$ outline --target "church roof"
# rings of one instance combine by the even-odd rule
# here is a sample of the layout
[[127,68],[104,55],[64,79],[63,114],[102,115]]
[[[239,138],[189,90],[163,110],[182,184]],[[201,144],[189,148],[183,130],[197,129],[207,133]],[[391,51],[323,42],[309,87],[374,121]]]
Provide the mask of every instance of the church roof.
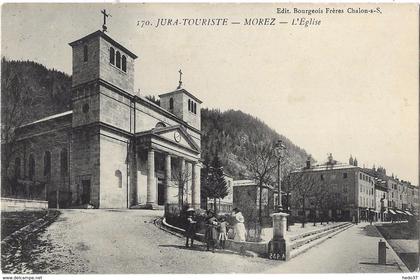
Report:
[[186,90],[182,88],[180,89],[178,89],[174,91],[162,94],[159,95],[159,97],[170,95],[171,95],[181,92],[187,95],[193,99],[197,102],[201,104],[203,102],[196,97]]
[[119,43],[113,39],[101,30],[98,30],[84,37],[69,43],[69,45],[73,47],[74,46],[79,44],[84,41],[94,37],[99,36],[103,38],[107,41],[112,44],[118,48],[122,50],[135,60],[137,57],[137,56]]
[[33,122],[21,125],[20,127],[23,127],[46,121],[58,118],[72,114],[74,112],[71,110],[69,111],[68,111],[52,115],[48,116],[38,120],[34,121]]

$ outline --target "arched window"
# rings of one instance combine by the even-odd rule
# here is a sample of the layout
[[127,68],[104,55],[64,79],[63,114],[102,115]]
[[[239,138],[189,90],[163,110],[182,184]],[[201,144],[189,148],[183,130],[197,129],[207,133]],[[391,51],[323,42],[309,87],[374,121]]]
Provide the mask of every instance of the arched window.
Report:
[[174,101],[172,97],[171,97],[169,101],[169,108],[172,110],[174,107]]
[[63,148],[60,153],[60,166],[61,176],[63,177],[68,175],[68,156],[67,149],[65,148]]
[[125,73],[126,71],[126,62],[127,64],[126,60],[126,56],[124,55],[122,55],[122,69]]
[[15,159],[15,164],[14,168],[15,168],[14,172],[15,178],[20,178],[21,162],[20,158],[18,157],[16,158]]
[[29,158],[28,175],[31,180],[34,178],[35,172],[35,160],[33,155],[32,153],[29,157]]
[[155,127],[157,128],[166,127],[165,123],[161,122],[158,122]]
[[119,51],[117,51],[116,54],[116,67],[119,68],[121,67],[121,55]]
[[115,173],[116,178],[117,176],[118,188],[122,188],[122,174],[120,170],[116,170]]
[[83,52],[84,54],[84,60],[85,62],[88,61],[88,46],[86,45],[85,44]]
[[44,154],[44,176],[50,176],[51,174],[51,153],[48,151],[47,150]]
[[110,49],[109,56],[110,54],[109,58],[109,62],[113,65],[115,64],[115,51],[113,47],[111,47]]
[[191,111],[192,111],[191,106],[191,101],[192,100],[188,99],[188,110]]

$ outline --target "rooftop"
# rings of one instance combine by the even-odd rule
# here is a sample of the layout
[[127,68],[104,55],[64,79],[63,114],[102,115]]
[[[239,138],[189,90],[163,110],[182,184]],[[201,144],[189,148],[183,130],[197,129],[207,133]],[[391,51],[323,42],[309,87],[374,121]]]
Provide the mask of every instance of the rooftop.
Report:
[[98,30],[86,36],[74,41],[68,44],[73,47],[83,42],[84,41],[94,37],[99,36],[103,38],[107,41],[112,44],[118,48],[122,50],[135,60],[137,57],[137,56],[119,43],[113,39],[101,30]]
[[178,89],[174,91],[158,95],[160,96],[158,97],[161,97],[174,94],[181,92],[187,95],[193,99],[200,104],[203,102],[200,100],[185,89],[183,88],[180,89]]
[[49,116],[35,121],[30,123],[25,124],[19,127],[23,127],[31,125],[38,123],[44,122],[50,120],[56,119],[62,117],[72,114],[74,112],[71,110],[69,111],[68,111],[52,115]]
[[[233,182],[233,186],[257,186],[257,182],[254,180],[250,180],[244,179],[246,180],[234,180]],[[266,184],[263,184],[263,186],[271,189],[275,189],[271,186]]]

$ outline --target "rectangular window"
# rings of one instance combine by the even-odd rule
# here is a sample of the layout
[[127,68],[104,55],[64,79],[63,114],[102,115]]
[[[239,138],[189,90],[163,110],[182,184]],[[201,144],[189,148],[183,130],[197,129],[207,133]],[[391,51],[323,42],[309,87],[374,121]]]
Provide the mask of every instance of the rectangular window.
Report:
[[88,47],[89,46],[85,45],[83,51],[84,62],[87,62],[88,60]]
[[346,179],[347,177],[347,173],[343,173],[343,178]]
[[324,175],[322,173],[320,176],[321,181],[325,180],[324,179]]

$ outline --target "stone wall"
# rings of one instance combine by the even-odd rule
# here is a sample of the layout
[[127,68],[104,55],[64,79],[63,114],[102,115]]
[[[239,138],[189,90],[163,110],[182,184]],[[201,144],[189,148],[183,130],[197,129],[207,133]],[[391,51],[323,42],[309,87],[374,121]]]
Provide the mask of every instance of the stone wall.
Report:
[[[20,180],[32,181],[38,184],[45,184],[49,200],[56,200],[55,193],[58,187],[61,193],[71,192],[69,187],[70,161],[70,154],[71,148],[69,138],[71,134],[71,114],[24,127],[19,132],[19,140],[15,145],[17,152],[13,155],[8,172],[14,172],[15,158],[20,158],[19,175]],[[33,179],[29,177],[29,159],[32,154],[35,164]],[[50,172],[45,172],[45,158],[46,152],[49,152],[51,156],[50,167]],[[66,155],[68,166],[62,170],[61,159],[62,155]]]
[[[183,120],[189,124],[190,125],[199,130],[201,130],[201,115],[200,110],[201,105],[198,103],[193,99],[187,95],[183,95],[182,105],[183,111]],[[188,110],[188,100],[189,100],[193,101],[196,105],[196,112],[198,113],[194,113]]]
[[[99,49],[100,44],[99,41],[99,37],[94,37],[89,40],[79,44],[73,47],[72,66],[73,64],[72,77],[72,85],[73,87],[99,78]],[[84,62],[84,48],[85,44],[88,48],[88,60]]]
[[100,207],[103,208],[128,208],[127,193],[128,195],[130,187],[128,183],[130,180],[128,176],[129,167],[127,162],[128,154],[128,139],[102,130],[100,137],[100,180],[101,184]]
[[77,128],[73,129],[71,140],[72,151],[71,156],[71,178],[72,200],[73,204],[80,204],[81,202],[83,191],[83,184],[89,182],[90,182],[90,201],[94,206],[99,207],[100,197],[100,156],[99,127],[84,127],[82,128]]
[[73,115],[72,126],[75,127],[89,124],[94,123],[99,121],[100,106],[99,99],[99,86],[95,83],[88,83],[90,84],[85,84],[72,89],[72,102]]
[[[100,70],[99,77],[104,80],[118,87],[131,94],[133,93],[134,83],[134,59],[125,53],[125,52],[101,37],[100,38],[99,49],[100,47],[99,56]],[[126,72],[122,71],[122,68],[117,68],[116,65],[112,65],[109,60],[110,55],[109,52],[111,45],[115,50],[115,54],[118,50],[121,54],[121,58],[124,55],[126,58],[127,64],[127,68]]]
[[25,210],[32,209],[44,209],[48,208],[48,201],[36,200],[23,199],[3,198],[2,196],[1,201],[1,212],[17,211],[25,209]]
[[[178,90],[166,95],[162,96],[160,100],[161,104],[161,107],[172,113],[196,129],[201,130],[201,105],[182,91],[183,90]],[[188,110],[188,100],[191,100],[196,103],[196,114]],[[173,110],[170,109],[170,98],[173,98]]]
[[100,121],[116,127],[120,129],[124,130],[128,132],[132,131],[132,126],[134,123],[134,116],[130,116],[131,111],[130,108],[130,99],[116,92],[111,90],[104,86],[100,86]]

